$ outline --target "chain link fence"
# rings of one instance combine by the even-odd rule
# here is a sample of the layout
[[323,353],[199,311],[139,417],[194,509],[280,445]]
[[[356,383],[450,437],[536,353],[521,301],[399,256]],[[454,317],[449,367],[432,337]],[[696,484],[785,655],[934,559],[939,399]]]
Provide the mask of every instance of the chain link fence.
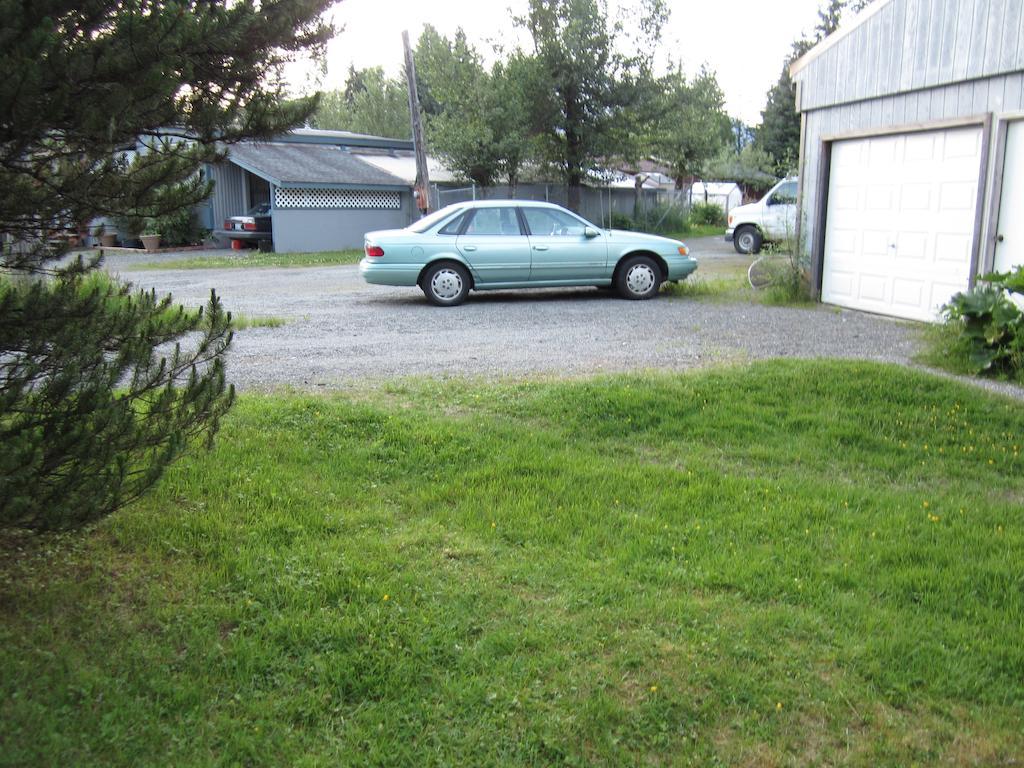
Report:
[[[653,231],[680,232],[689,210],[687,190],[642,190],[638,193],[634,188],[607,188],[583,187],[580,191],[580,215],[603,228],[635,228]],[[513,199],[543,201],[568,206],[568,186],[555,184],[521,184],[514,188],[504,185],[498,185],[485,188],[474,185],[454,188],[432,184],[433,201],[437,208],[459,202],[490,199]]]

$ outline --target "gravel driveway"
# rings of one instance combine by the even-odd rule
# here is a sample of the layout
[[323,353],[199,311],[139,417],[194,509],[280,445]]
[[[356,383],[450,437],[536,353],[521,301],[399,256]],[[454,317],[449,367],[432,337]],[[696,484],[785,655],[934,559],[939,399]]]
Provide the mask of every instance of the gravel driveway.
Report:
[[[201,304],[215,287],[228,309],[251,317],[272,316],[288,320],[279,328],[248,328],[237,333],[229,361],[230,377],[240,389],[267,389],[288,385],[304,388],[347,386],[359,381],[414,375],[496,377],[500,376],[571,375],[651,369],[681,370],[725,362],[775,357],[841,357],[908,363],[916,348],[917,331],[912,324],[827,307],[791,308],[705,301],[667,295],[645,302],[627,302],[595,289],[553,289],[473,293],[463,306],[447,309],[429,306],[419,290],[365,285],[354,266],[282,269],[272,268],[136,271],[128,259],[109,258],[107,267],[140,286],[171,293],[185,304]],[[728,245],[690,243],[699,260],[736,257]]]

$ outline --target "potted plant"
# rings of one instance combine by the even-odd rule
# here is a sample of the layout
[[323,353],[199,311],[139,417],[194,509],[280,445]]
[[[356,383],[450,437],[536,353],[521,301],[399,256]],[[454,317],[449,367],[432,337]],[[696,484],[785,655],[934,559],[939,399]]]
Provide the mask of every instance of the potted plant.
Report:
[[101,247],[107,248],[116,246],[117,240],[117,233],[113,231],[108,231],[106,225],[101,223],[94,231],[94,236]]
[[154,251],[158,249],[160,245],[161,236],[153,219],[147,219],[144,227],[140,235],[140,239],[146,251]]

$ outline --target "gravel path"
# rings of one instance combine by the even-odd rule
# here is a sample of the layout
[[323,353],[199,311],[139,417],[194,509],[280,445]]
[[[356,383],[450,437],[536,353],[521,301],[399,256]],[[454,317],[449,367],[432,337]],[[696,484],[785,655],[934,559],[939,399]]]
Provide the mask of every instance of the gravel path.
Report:
[[[553,289],[472,293],[464,305],[446,310],[428,305],[419,289],[370,286],[361,281],[356,267],[133,271],[122,259],[109,259],[108,268],[139,285],[170,293],[186,304],[201,304],[215,287],[228,309],[251,317],[272,316],[288,320],[279,328],[249,328],[237,333],[229,361],[229,376],[240,389],[343,387],[362,382],[414,375],[483,377],[565,375],[646,370],[683,370],[715,364],[776,357],[839,357],[909,364],[917,348],[916,325],[831,307],[791,308],[705,301],[667,295],[645,302],[628,302],[596,289]],[[732,249],[702,249],[697,241],[691,244],[699,259],[729,258]]]

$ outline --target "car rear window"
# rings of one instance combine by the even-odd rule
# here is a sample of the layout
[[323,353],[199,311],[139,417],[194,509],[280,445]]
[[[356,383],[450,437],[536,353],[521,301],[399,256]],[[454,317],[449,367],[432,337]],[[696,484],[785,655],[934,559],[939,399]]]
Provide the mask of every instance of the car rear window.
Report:
[[467,214],[463,213],[455,218],[439,230],[438,234],[443,235],[457,235]]
[[424,217],[407,227],[407,230],[418,233],[422,233],[427,231],[445,219],[458,213],[462,209],[453,205],[439,210]]

